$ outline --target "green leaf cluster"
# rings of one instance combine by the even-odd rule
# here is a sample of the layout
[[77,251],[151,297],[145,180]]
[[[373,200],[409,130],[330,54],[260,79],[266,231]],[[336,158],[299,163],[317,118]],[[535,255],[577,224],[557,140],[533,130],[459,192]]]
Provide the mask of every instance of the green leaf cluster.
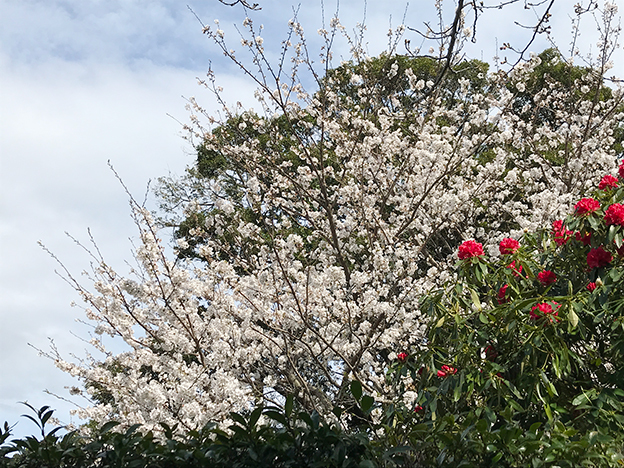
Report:
[[62,429],[58,426],[47,434],[42,431],[53,412],[47,407],[35,411],[37,418],[27,416],[41,428],[43,436],[39,439],[32,436],[7,442],[11,434],[7,423],[0,434],[0,468],[59,468],[63,467],[140,468],[210,467],[215,468],[286,467],[331,468],[370,468],[396,465],[384,457],[384,447],[372,443],[366,431],[344,432],[337,423],[326,422],[317,412],[308,413],[296,411],[294,400],[289,396],[283,408],[271,407],[259,407],[246,414],[231,413],[231,425],[225,431],[211,423],[200,429],[182,433],[179,428],[161,424],[162,429],[157,437],[152,431],[144,432],[138,424],[121,431],[119,423],[112,421],[86,435],[76,431],[69,432],[62,437],[57,434]]

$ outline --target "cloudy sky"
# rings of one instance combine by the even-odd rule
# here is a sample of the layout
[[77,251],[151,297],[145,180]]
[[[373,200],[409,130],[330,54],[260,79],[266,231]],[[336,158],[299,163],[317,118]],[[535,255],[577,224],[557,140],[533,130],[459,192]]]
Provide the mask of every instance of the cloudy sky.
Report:
[[[88,227],[111,265],[122,267],[131,256],[131,240],[135,235],[125,192],[108,167],[109,160],[135,198],[143,199],[149,182],[168,174],[180,174],[193,159],[190,145],[182,137],[181,123],[188,122],[185,99],[193,96],[208,109],[217,109],[212,96],[197,85],[196,77],[203,77],[211,64],[229,102],[241,101],[246,107],[253,106],[253,87],[201,32],[201,26],[194,14],[209,25],[217,17],[231,44],[241,46],[232,25],[241,23],[246,14],[239,5],[230,8],[209,0],[121,0],[0,0],[0,153],[0,422],[16,423],[26,408],[17,403],[26,400],[34,406],[51,405],[62,422],[71,422],[71,404],[44,391],[69,398],[65,387],[77,384],[33,348],[49,351],[51,339],[63,355],[84,356],[89,328],[79,322],[81,309],[69,306],[78,296],[55,272],[60,266],[37,244],[40,240],[76,276],[89,267],[89,258],[64,232],[88,244]],[[371,55],[385,49],[387,27],[401,24],[421,28],[425,21],[437,23],[432,0],[412,0],[406,10],[407,2],[369,0],[366,8],[367,40]],[[514,20],[532,23],[536,13],[522,8],[486,13],[479,24],[478,42],[467,50],[471,57],[492,61],[497,43],[510,42],[519,47],[527,37],[527,31],[513,26]],[[264,24],[265,48],[275,56],[293,13],[291,0],[259,0],[263,10],[249,13],[257,24]],[[562,50],[569,50],[571,1],[561,0],[555,8],[552,24]],[[321,0],[308,0],[300,6],[299,19],[312,38],[322,23]],[[363,0],[342,0],[339,15],[350,31],[365,15]],[[593,20],[589,16],[581,26],[581,46],[585,52],[595,50],[596,35]],[[30,433],[35,428],[23,418],[14,429],[17,435]],[[327,20],[336,10],[336,1],[326,0],[324,8]],[[337,57],[348,58],[348,46],[344,42],[337,44]],[[548,44],[540,40],[531,48],[539,53]],[[452,12],[453,1],[447,0],[448,13]],[[412,35],[412,44],[419,44],[416,35]]]

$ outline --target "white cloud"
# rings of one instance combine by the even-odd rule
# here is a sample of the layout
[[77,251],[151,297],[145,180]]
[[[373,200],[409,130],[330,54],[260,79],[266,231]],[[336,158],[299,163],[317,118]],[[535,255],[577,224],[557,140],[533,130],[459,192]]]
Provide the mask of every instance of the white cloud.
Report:
[[[139,59],[147,59],[155,63],[166,65],[188,66],[202,42],[199,25],[183,3],[172,0],[155,2],[147,0],[26,0],[18,2],[7,0],[0,4],[6,18],[12,19],[4,22],[0,37],[11,56],[27,62],[45,60],[52,56],[77,61],[93,58],[104,59],[113,59],[124,62]],[[191,30],[195,33],[194,37],[188,34]]]

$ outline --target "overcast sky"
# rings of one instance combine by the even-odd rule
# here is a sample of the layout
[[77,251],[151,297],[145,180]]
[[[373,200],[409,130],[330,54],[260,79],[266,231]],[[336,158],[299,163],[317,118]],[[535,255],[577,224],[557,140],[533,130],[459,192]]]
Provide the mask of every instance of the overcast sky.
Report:
[[[36,243],[41,240],[76,276],[89,267],[89,257],[65,235],[65,230],[87,244],[90,230],[110,264],[121,267],[131,258],[131,238],[136,238],[125,193],[106,164],[110,161],[136,199],[143,199],[149,181],[170,173],[179,175],[193,159],[190,145],[182,138],[181,122],[188,122],[184,98],[193,96],[208,109],[216,108],[211,95],[197,86],[196,77],[204,77],[210,62],[228,100],[253,107],[253,88],[201,33],[201,25],[185,3],[177,0],[0,0],[0,249],[0,422],[16,423],[27,409],[16,402],[26,400],[37,408],[45,404],[57,408],[60,421],[80,423],[69,416],[71,404],[47,394],[44,390],[69,398],[65,387],[77,384],[29,345],[48,351],[51,338],[63,355],[83,356],[89,328],[75,321],[83,317],[80,309],[69,306],[79,298],[55,272],[59,265]],[[531,22],[535,13],[518,8],[485,14],[478,26],[478,43],[468,49],[470,57],[490,61],[503,41],[518,46],[527,38],[527,32],[513,27],[513,20]],[[367,39],[372,55],[384,49],[388,27],[402,24],[407,1],[369,0],[366,11]],[[258,0],[263,10],[249,13],[257,24],[263,23],[266,51],[277,51],[293,12],[290,0]],[[234,48],[241,47],[232,25],[241,23],[246,15],[240,6],[226,7],[213,0],[188,0],[188,5],[207,25],[217,18]],[[560,0],[553,13],[553,24],[561,49],[568,50],[572,0]],[[421,28],[424,21],[437,23],[431,0],[411,0],[405,16],[406,25]],[[322,23],[320,0],[303,1],[298,17],[312,38]],[[339,15],[350,30],[365,17],[363,0],[342,0]],[[596,35],[591,17],[582,26],[581,46],[585,52],[595,49]],[[16,435],[30,434],[36,428],[23,418],[15,428]],[[335,1],[325,0],[325,15],[328,20],[336,9]],[[337,55],[347,59],[348,48],[344,42],[337,44]],[[540,40],[531,48],[538,53],[548,44]],[[447,0],[449,14],[454,2]]]

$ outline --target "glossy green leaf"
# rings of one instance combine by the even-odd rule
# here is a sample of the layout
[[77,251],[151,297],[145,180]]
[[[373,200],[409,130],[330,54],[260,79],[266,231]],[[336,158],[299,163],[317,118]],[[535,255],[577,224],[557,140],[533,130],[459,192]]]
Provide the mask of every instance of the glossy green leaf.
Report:
[[292,413],[293,409],[294,398],[292,394],[289,394],[286,399],[284,410],[287,417],[290,417]]
[[362,386],[360,382],[356,380],[355,380],[351,382],[350,387],[351,393],[358,402],[362,397]]
[[367,414],[370,412],[373,406],[374,402],[374,398],[369,395],[364,395],[361,400],[361,408],[364,413]]

